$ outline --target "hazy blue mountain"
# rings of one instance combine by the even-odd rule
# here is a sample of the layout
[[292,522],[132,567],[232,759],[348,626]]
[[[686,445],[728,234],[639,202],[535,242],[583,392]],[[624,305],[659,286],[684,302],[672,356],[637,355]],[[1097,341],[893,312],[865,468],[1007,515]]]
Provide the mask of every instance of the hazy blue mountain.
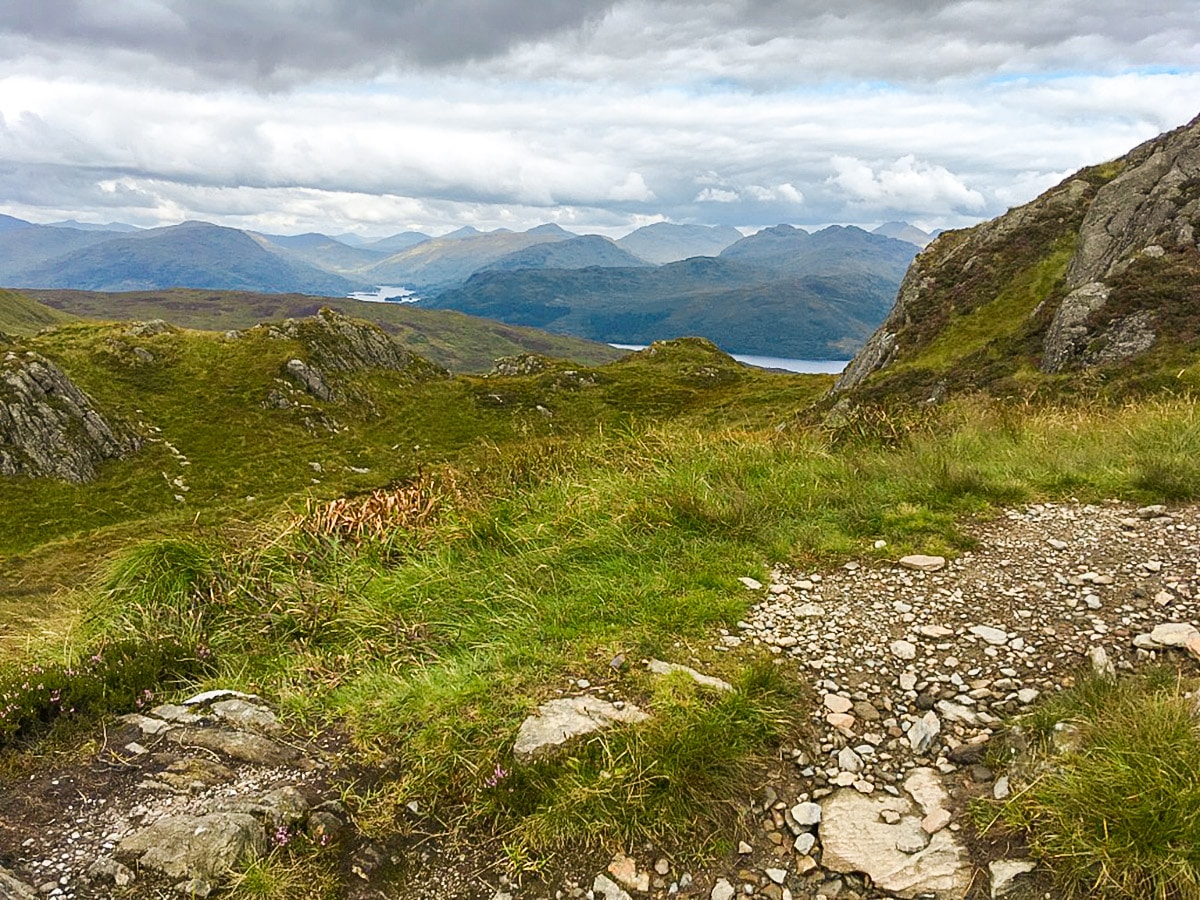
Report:
[[891,221],[874,228],[871,233],[909,242],[923,248],[931,242],[938,232],[929,233],[906,222],[898,221]]
[[[70,251],[22,271],[11,284],[18,287],[65,288],[106,291],[142,290],[174,287],[345,295],[362,284],[273,253],[245,232],[200,222],[188,222],[180,225],[117,236],[105,234],[100,242]],[[101,233],[52,228],[65,234],[97,235]]]
[[25,220],[2,214],[0,214],[0,231],[28,227],[34,224]]
[[264,241],[268,250],[282,254],[289,259],[349,277],[355,277],[358,271],[385,258],[388,254],[383,251],[360,247],[351,247],[329,236],[318,233],[309,233],[297,235],[273,235],[250,233],[256,240]]
[[485,266],[477,271],[511,271],[530,268],[577,269],[593,266],[606,267],[633,267],[646,266],[650,264],[617,246],[613,241],[599,235],[586,235],[534,245],[511,253]]
[[481,233],[468,227],[406,249],[362,271],[363,278],[377,284],[401,285],[426,292],[464,283],[472,274],[510,254],[540,244],[570,240],[575,236],[556,226],[540,226],[530,231],[520,233],[503,230]]
[[730,246],[718,257],[695,257],[657,267],[542,269],[478,272],[460,287],[447,290],[421,303],[429,307],[444,308],[603,341],[637,343],[688,335],[708,337],[727,351],[808,358],[847,358],[858,349],[890,309],[905,270],[918,249],[914,245],[852,228],[829,228],[813,234],[786,225],[766,230]]
[[4,216],[0,223],[0,285],[11,286],[30,284],[22,275],[30,269],[71,252],[123,236],[115,232],[88,231],[77,229],[32,224]]
[[727,226],[680,225],[664,222],[645,226],[630,233],[616,242],[619,247],[646,261],[657,264],[663,264],[698,256],[716,256],[727,247],[741,239],[743,235],[738,230]]
[[131,233],[144,230],[135,226],[124,223],[113,222],[104,224],[84,223],[72,219],[59,222],[49,223],[49,227],[70,228],[87,231],[96,231],[116,233]]
[[378,240],[369,240],[360,245],[367,249],[393,254],[431,240],[429,235],[419,232],[410,231],[395,234]]

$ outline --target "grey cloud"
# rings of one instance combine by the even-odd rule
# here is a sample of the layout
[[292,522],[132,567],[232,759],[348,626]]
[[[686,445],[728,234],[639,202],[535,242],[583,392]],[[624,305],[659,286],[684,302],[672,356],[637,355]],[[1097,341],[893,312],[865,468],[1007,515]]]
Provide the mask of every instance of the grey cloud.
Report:
[[130,3],[112,3],[107,0],[9,0],[0,7],[0,34],[9,38],[7,53],[68,48],[142,54],[216,78],[243,80],[269,85],[332,72],[371,71],[408,65],[436,66],[492,57],[521,42],[543,38],[564,30],[581,28],[602,17],[614,0],[413,0],[135,0]]

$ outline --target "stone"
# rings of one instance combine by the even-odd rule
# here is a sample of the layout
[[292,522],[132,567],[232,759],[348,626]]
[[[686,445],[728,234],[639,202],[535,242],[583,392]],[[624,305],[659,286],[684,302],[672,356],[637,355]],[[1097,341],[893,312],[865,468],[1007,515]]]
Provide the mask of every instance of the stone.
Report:
[[1032,872],[1036,867],[1036,863],[1027,859],[1002,859],[989,862],[990,884],[990,897],[995,898],[1000,898],[1011,894],[1017,887],[1017,880],[1019,876]]
[[[828,870],[843,874],[861,872],[869,876],[877,887],[902,897],[932,896],[942,900],[962,900],[971,883],[971,867],[964,849],[948,829],[929,837],[927,845],[918,852],[907,853],[897,849],[898,841],[916,841],[911,832],[913,818],[907,814],[911,807],[902,797],[865,797],[852,791],[842,790],[823,800],[822,847],[822,865]],[[886,809],[901,813],[903,817],[894,825],[888,825],[879,814]]]
[[813,850],[816,842],[816,837],[810,832],[803,832],[795,838],[793,845],[795,852],[802,856],[807,855]]
[[649,716],[633,704],[625,703],[620,709],[612,703],[590,695],[552,700],[538,707],[537,711],[523,722],[519,730],[513,750],[514,755],[519,761],[527,762],[553,753],[576,737],[621,724],[634,724],[648,720]]
[[29,351],[19,354],[11,352],[0,358],[0,476],[23,476],[55,479],[79,485],[93,480],[104,460],[129,458],[142,444],[130,429],[103,417],[92,401],[56,364],[36,353]]
[[995,782],[993,786],[993,797],[997,800],[1004,800],[1011,794],[1010,784],[1008,776],[1001,776]]
[[187,727],[167,732],[167,739],[184,747],[199,747],[223,754],[233,759],[258,765],[279,766],[300,762],[299,754],[294,750],[262,736],[245,732],[211,728]]
[[256,695],[246,693],[230,689],[214,689],[194,695],[183,701],[183,706],[187,707],[206,706],[218,700],[237,699],[249,702],[262,700]]
[[635,861],[631,858],[618,852],[608,866],[608,871],[620,886],[626,889],[645,893],[649,890],[649,873],[639,872]]
[[916,658],[916,647],[911,642],[901,639],[892,642],[890,645],[890,652],[897,658],[904,661],[910,661]]
[[323,810],[316,810],[309,815],[306,825],[306,832],[310,840],[317,845],[322,846],[337,840],[346,827],[341,818],[331,812]]
[[856,723],[854,716],[846,713],[829,713],[825,718],[828,723],[840,732],[848,737],[853,734],[853,729]]
[[793,820],[802,828],[811,828],[817,826],[822,820],[822,806],[814,802],[803,802],[792,807],[790,811]]
[[969,632],[979,637],[989,644],[995,646],[1001,646],[1007,643],[1009,639],[1009,635],[1001,629],[989,626],[981,625],[976,625],[968,629]]
[[928,813],[922,820],[920,824],[921,829],[927,834],[932,835],[937,833],[949,825],[952,818],[951,812],[943,808],[939,808]]
[[897,829],[898,833],[895,844],[895,849],[902,853],[911,855],[922,851],[928,846],[930,839],[930,834],[926,832],[919,826],[913,828],[913,819],[905,816],[902,820],[902,827]]
[[823,699],[824,706],[830,711],[834,713],[847,713],[852,709],[853,703],[849,698],[836,694],[826,694]]
[[737,853],[740,855],[748,855],[753,853],[753,847],[747,841],[739,841]]
[[700,685],[724,692],[730,692],[734,689],[731,684],[721,679],[703,674],[692,668],[683,665],[665,662],[660,660],[652,659],[647,662],[647,668],[653,674],[665,676],[677,673],[681,673],[687,676]]
[[172,727],[170,723],[159,718],[150,717],[135,713],[121,716],[117,721],[137,727],[146,736],[156,736],[168,730]]
[[923,717],[912,724],[907,735],[910,747],[916,754],[924,754],[932,747],[933,741],[941,731],[941,723],[936,713],[929,711]]
[[1017,696],[1018,702],[1024,705],[1029,705],[1036,701],[1040,694],[1039,690],[1032,688],[1026,688],[1018,691]]
[[1055,538],[1050,538],[1046,541],[1054,550],[1066,550],[1069,546],[1068,542]]
[[720,878],[715,883],[710,894],[710,900],[733,900],[736,892],[731,883],[726,878]]
[[837,759],[839,768],[846,772],[852,773],[856,773],[862,770],[863,764],[861,757],[850,747],[845,747],[838,752]]
[[950,798],[940,777],[936,771],[927,767],[915,768],[904,782],[903,787],[925,814],[941,809],[948,803]]
[[38,893],[34,888],[19,879],[5,868],[0,867],[0,900],[36,900]]
[[782,885],[786,879],[788,873],[786,869],[776,868],[766,868],[763,873],[773,882],[778,885]]
[[596,874],[593,884],[592,890],[599,899],[604,900],[632,900],[631,896],[624,890],[606,876],[602,874]]
[[956,633],[950,628],[940,625],[923,625],[918,628],[918,632],[921,636],[933,639],[940,639],[952,636]]
[[273,712],[265,707],[251,703],[239,698],[231,698],[212,703],[211,710],[218,718],[238,728],[266,734],[277,734],[284,730]]
[[901,567],[912,570],[926,572],[935,572],[940,570],[946,565],[945,557],[916,554],[903,557],[898,561]]
[[935,705],[936,709],[940,712],[943,718],[949,721],[973,727],[983,724],[977,713],[963,705],[946,700],[940,700]]
[[[96,860],[85,869],[82,878],[89,883],[97,883],[113,884],[118,887],[123,887],[132,883],[135,879],[135,873],[124,865],[109,857],[103,857]],[[0,890],[0,897],[6,896]]]
[[227,874],[240,862],[263,855],[267,849],[266,834],[261,824],[252,816],[242,813],[215,813],[200,817],[184,815],[165,817],[121,840],[114,852],[119,861],[136,862],[138,867],[152,870],[173,878],[198,878],[216,880]]
[[763,586],[761,582],[751,577],[743,576],[738,579],[740,583],[744,585],[748,590],[755,591],[761,590]]
[[1115,667],[1102,646],[1094,646],[1087,652],[1093,673],[1098,677],[1103,679],[1112,680],[1116,679],[1116,671]]

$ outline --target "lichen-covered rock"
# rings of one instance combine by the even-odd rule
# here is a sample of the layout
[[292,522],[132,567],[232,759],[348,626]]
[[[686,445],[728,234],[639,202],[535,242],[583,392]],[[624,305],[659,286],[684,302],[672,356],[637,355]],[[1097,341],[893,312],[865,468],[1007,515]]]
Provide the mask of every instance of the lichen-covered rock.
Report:
[[115,854],[118,860],[161,873],[171,878],[196,878],[216,880],[228,873],[240,862],[264,855],[267,849],[266,834],[261,824],[250,814],[231,812],[198,816],[182,815],[165,817],[125,838],[118,844]]
[[517,759],[525,762],[549,755],[576,737],[611,727],[619,723],[636,723],[648,720],[649,716],[632,704],[616,705],[589,695],[550,700],[538,707],[537,711],[522,723],[512,752]]
[[133,435],[105,420],[91,401],[56,364],[34,352],[10,352],[0,358],[0,475],[20,475],[55,478],[74,483],[90,482],[96,475],[98,466],[103,460],[125,458],[137,450],[140,441]]

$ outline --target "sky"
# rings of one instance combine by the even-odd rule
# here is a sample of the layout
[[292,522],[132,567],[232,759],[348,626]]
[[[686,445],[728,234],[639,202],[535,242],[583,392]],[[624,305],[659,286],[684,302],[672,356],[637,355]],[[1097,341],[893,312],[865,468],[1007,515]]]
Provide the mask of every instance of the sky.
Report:
[[1200,16],[1193,0],[1099,0],[252,0],[4,0],[0,14],[0,212],[34,221],[122,222],[148,227],[195,219],[266,232],[383,235],[411,229],[439,234],[464,225],[521,230],[544,222],[615,237],[654,221],[731,226],[748,230],[783,222],[807,227],[906,220],[928,229],[965,226],[1027,201],[1084,165],[1102,162],[1200,114]]

